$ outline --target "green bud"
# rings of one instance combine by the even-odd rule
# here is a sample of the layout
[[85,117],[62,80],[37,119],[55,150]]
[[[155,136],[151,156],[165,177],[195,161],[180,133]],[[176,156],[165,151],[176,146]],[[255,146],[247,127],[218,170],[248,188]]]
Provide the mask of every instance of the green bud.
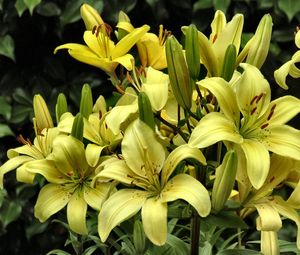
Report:
[[140,92],[138,96],[139,117],[141,120],[147,124],[148,126],[152,128],[152,130],[155,130],[155,123],[154,116],[152,111],[152,107],[149,99],[146,93],[144,92]]
[[135,220],[134,224],[133,237],[133,241],[136,252],[136,254],[144,254],[144,253],[146,249],[146,237],[143,228],[142,222],[139,220]]
[[216,169],[216,175],[213,187],[212,194],[212,206],[217,212],[221,210],[224,206],[225,203],[229,197],[233,188],[235,180],[237,168],[237,155],[235,151],[233,150],[229,150],[226,154],[221,165]]
[[195,80],[198,78],[200,71],[200,48],[198,40],[198,31],[195,25],[191,24],[192,25],[189,25],[186,31],[185,38],[186,61],[191,78]]
[[87,30],[93,30],[94,27],[97,26],[104,24],[104,22],[96,9],[95,9],[91,6],[87,4],[83,4],[80,8],[80,13],[83,20],[85,24]]
[[56,109],[55,107],[56,115],[56,120],[58,124],[60,120],[60,118],[65,112],[67,112],[68,109],[67,102],[65,95],[62,93],[60,93],[57,98]]
[[[263,64],[266,58],[269,51],[270,42],[272,33],[272,18],[270,14],[265,14],[267,15],[264,15],[259,24],[255,33],[254,37],[249,41],[250,45],[249,50],[247,57],[246,62],[255,66],[259,69]],[[245,49],[247,46],[246,44]]]
[[93,103],[92,92],[90,87],[88,84],[84,84],[82,88],[81,94],[80,109],[80,113],[84,116],[82,117],[88,118],[89,116],[92,112],[93,107]]
[[83,128],[84,126],[83,117],[81,113],[77,113],[76,117],[74,119],[71,132],[71,135],[81,141],[83,140]]
[[54,126],[53,123],[52,118],[46,103],[42,96],[38,94],[36,94],[33,99],[33,105],[34,113],[35,117],[34,120],[37,130],[38,133],[42,131],[43,129],[47,128],[51,128]]
[[168,69],[169,78],[173,93],[179,105],[185,109],[190,109],[192,101],[192,85],[190,79],[189,73],[185,59],[182,51],[182,47],[173,35],[167,38],[165,46],[166,48],[166,54]]
[[233,74],[236,66],[236,59],[237,55],[235,46],[234,44],[230,44],[227,48],[225,54],[222,71],[221,76],[223,79],[229,82],[232,77]]

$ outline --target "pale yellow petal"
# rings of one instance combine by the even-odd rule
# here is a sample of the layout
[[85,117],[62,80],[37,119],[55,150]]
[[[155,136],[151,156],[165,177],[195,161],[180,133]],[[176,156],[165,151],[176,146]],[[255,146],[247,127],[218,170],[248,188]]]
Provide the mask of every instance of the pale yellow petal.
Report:
[[100,157],[102,150],[107,146],[100,146],[95,144],[89,143],[86,148],[86,159],[89,165],[93,167],[96,166],[100,158]]
[[186,144],[178,147],[171,152],[167,158],[165,162],[162,170],[161,177],[162,185],[164,185],[168,180],[171,175],[179,163],[183,160],[188,158],[192,158],[196,160],[202,164],[202,165],[206,165],[206,160],[202,152],[197,148],[193,148]]
[[87,204],[84,199],[82,193],[78,191],[75,191],[75,192],[71,197],[69,202],[67,206],[67,215],[68,223],[69,225],[71,230],[77,233],[82,235],[86,235],[88,233],[86,225],[86,220]]
[[165,244],[167,237],[167,204],[166,202],[162,202],[159,198],[154,197],[146,200],[142,208],[141,216],[142,216],[143,227],[146,235],[153,244],[160,246]]
[[300,180],[297,184],[297,185],[291,194],[287,201],[288,204],[294,208],[299,209],[300,209]]
[[232,120],[228,120],[223,114],[216,112],[211,112],[205,116],[200,120],[198,124],[193,131],[189,140],[188,144],[192,147],[204,148],[214,144],[219,141],[230,141],[236,143],[241,143],[243,140],[242,136],[238,132],[234,123]]
[[35,217],[39,219],[42,222],[46,221],[49,217],[61,210],[69,201],[71,196],[70,194],[63,186],[55,184],[47,184],[41,189],[34,209],[34,213]]
[[206,189],[201,183],[189,175],[185,174],[178,174],[169,181],[166,185],[161,194],[161,200],[165,202],[169,202],[174,201],[178,199],[182,199],[186,201],[193,206],[201,217],[206,217],[210,213],[211,207],[211,203],[208,191]]
[[142,207],[144,203],[149,195],[147,192],[138,190],[126,189],[122,189],[113,194],[109,199],[104,202],[99,214],[98,219],[98,232],[102,241],[105,242],[109,235],[112,229],[119,224],[127,219],[128,219],[135,215]]
[[101,184],[97,186],[97,188],[90,187],[88,186],[84,186],[83,191],[83,195],[84,199],[89,206],[96,210],[100,210],[101,207],[103,203],[107,198],[110,192],[112,187],[112,183],[101,183]]
[[276,210],[274,209],[272,205],[266,202],[267,203],[259,203],[254,205],[256,208],[258,212],[259,216],[257,219],[256,223],[257,225],[257,229],[261,231],[278,231],[282,226],[282,222],[280,216]]
[[279,255],[280,253],[280,248],[279,248],[277,232],[275,231],[261,231],[261,251],[263,254],[274,255]]
[[218,10],[215,13],[213,21],[211,23],[211,29],[212,31],[210,37],[210,41],[213,42],[217,39],[219,35],[224,28],[226,24],[226,17],[224,13],[222,11]]
[[[34,182],[35,175],[36,174],[28,171],[27,172],[26,166],[26,162],[25,164],[16,169],[16,178],[18,182],[28,183],[31,184]],[[0,180],[1,182],[1,178],[0,176]]]
[[265,146],[259,142],[254,140],[246,139],[244,139],[244,142],[240,145],[245,155],[247,164],[247,172],[249,179],[251,183],[255,189],[259,189],[264,183],[267,177],[269,172],[270,162],[270,158],[269,153]]

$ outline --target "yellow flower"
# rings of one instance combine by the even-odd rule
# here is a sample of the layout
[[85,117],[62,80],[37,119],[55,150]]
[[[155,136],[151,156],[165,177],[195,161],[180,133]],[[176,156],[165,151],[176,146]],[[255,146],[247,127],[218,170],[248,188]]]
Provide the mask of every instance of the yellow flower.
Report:
[[79,61],[99,68],[108,73],[112,73],[116,68],[120,64],[124,66],[127,70],[132,70],[132,64],[133,56],[127,53],[136,43],[149,29],[149,25],[144,25],[141,27],[135,29],[124,37],[116,44],[109,38],[109,34],[106,29],[106,25],[101,25],[94,31],[85,31],[83,38],[86,44],[87,45],[83,45],[75,43],[70,43],[64,44],[55,48],[54,53],[62,49],[68,49],[68,53],[74,58]]
[[34,209],[35,215],[41,222],[45,221],[51,216],[59,211],[67,205],[67,217],[70,228],[75,232],[81,234],[87,234],[86,220],[87,204],[96,210],[99,210],[103,202],[108,197],[112,184],[106,183],[96,186],[95,188],[91,186],[91,181],[94,176],[96,167],[91,167],[87,162],[83,143],[71,136],[63,135],[59,135],[53,142],[53,151],[50,158],[32,161],[26,165],[27,171],[36,174],[42,174],[49,183],[44,186],[40,192]]
[[[238,171],[245,171],[255,189],[260,188],[264,183],[268,174],[270,162],[269,151],[285,156],[296,159],[300,159],[300,131],[284,124],[300,112],[300,100],[291,96],[283,96],[270,102],[271,94],[270,86],[256,67],[243,63],[242,66],[244,71],[233,87],[221,78],[208,78],[201,81],[197,84],[211,91],[217,99],[222,112],[212,112],[203,117],[193,131],[189,141],[190,146],[201,148],[206,147],[220,141],[226,141],[227,147],[233,147],[237,150],[238,156]],[[240,113],[244,116],[240,120]]]
[[122,157],[125,159],[111,158],[103,162],[103,168],[95,178],[104,181],[115,180],[126,185],[132,185],[132,188],[125,188],[120,190],[115,193],[104,203],[99,215],[99,221],[98,229],[101,240],[104,242],[113,228],[130,217],[141,211],[143,225],[145,233],[150,240],[157,245],[162,245],[166,242],[167,234],[167,203],[181,198],[191,204],[202,217],[208,216],[211,206],[208,192],[202,184],[192,177],[184,173],[178,174],[170,178],[176,167],[181,161],[187,158],[193,158],[203,164],[207,164],[200,150],[184,145],[179,147],[174,150],[166,157],[166,153],[164,147],[158,142],[152,129],[146,124],[139,120],[135,120],[126,130],[122,144]]
[[[293,54],[292,58],[284,64],[278,69],[274,72],[274,75],[275,79],[279,86],[283,88],[284,89],[288,89],[288,87],[286,83],[286,78],[289,74],[290,75],[294,78],[299,78],[300,76],[300,70],[298,67],[297,69],[296,63],[300,62],[300,50],[297,51],[297,52]],[[300,48],[300,35],[299,28],[297,28],[297,32],[295,36],[295,43],[298,48]]]

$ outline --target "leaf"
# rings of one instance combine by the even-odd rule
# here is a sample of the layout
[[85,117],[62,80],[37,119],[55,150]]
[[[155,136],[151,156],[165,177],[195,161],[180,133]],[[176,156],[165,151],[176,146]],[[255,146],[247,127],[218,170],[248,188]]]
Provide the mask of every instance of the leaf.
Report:
[[0,115],[3,115],[5,119],[9,119],[11,115],[11,105],[6,101],[5,97],[1,96],[0,97]]
[[15,61],[15,56],[14,51],[15,45],[14,47],[14,42],[13,38],[9,35],[5,35],[4,37],[0,37],[0,55],[6,56],[7,57],[14,61]]
[[46,2],[42,1],[40,5],[37,6],[36,11],[39,14],[46,17],[57,16],[59,16],[61,14],[61,10],[58,5],[53,2]]
[[24,0],[17,0],[15,4],[15,7],[17,11],[19,17],[22,16],[23,12],[28,9],[24,2]]
[[3,3],[4,0],[0,0],[0,11],[4,10],[3,9],[3,5],[2,7]]
[[229,212],[223,211],[216,215],[214,215],[212,214],[205,218],[206,223],[213,226],[223,227],[232,228],[239,228],[244,229],[248,228],[247,224],[239,217],[232,212]]
[[16,88],[14,93],[13,94],[13,99],[17,101],[17,102],[21,104],[28,105],[32,106],[32,98],[24,89],[20,88]]
[[300,11],[300,1],[298,0],[278,0],[278,5],[279,9],[281,9],[287,16],[289,21],[289,23],[292,19],[296,14],[296,13]]
[[212,0],[198,0],[195,4],[194,2],[193,9],[194,12],[199,10],[211,8],[213,5]]
[[98,246],[96,245],[92,246],[91,246],[86,249],[82,254],[83,255],[92,255],[94,252],[95,251],[98,249]]
[[12,116],[10,120],[10,123],[15,123],[13,124],[19,123],[23,121],[28,117],[30,113],[33,113],[33,111],[32,107],[25,107],[22,105],[18,105],[14,107],[13,106],[12,115]]
[[262,253],[257,251],[246,249],[226,249],[228,250],[224,250],[216,254],[219,255],[263,255]]
[[300,252],[295,242],[290,242],[283,240],[278,240],[280,251],[281,252],[292,252],[296,254],[300,254]]
[[14,134],[8,125],[0,123],[0,138],[7,136],[14,136]]
[[30,224],[26,229],[26,237],[29,241],[32,237],[33,236],[42,233],[47,229],[49,222],[40,223],[38,220],[36,220]]
[[27,6],[29,10],[31,15],[33,14],[33,11],[36,6],[40,4],[41,0],[24,0],[25,5]]
[[69,253],[59,249],[54,249],[56,250],[53,250],[47,253],[46,255],[72,255]]
[[10,223],[14,221],[20,216],[22,209],[21,205],[18,203],[14,201],[6,201],[2,207],[0,211],[0,221],[1,221],[4,228]]
[[80,6],[84,3],[86,3],[94,7],[100,14],[103,8],[103,1],[97,0],[70,0],[72,1],[68,1],[60,17],[60,21],[63,27],[64,26],[67,24],[73,23],[79,20],[80,20],[81,16],[80,15]]
[[226,13],[229,6],[231,2],[231,0],[213,0],[213,5],[215,10],[220,10],[224,12],[225,13]]

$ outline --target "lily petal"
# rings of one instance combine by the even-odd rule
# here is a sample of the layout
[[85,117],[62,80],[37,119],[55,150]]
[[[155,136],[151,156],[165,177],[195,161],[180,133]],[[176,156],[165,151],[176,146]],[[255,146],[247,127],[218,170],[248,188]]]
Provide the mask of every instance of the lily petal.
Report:
[[109,199],[104,202],[99,214],[98,219],[98,231],[102,242],[105,242],[113,228],[125,220],[131,217],[137,213],[141,208],[146,200],[149,194],[144,191],[128,189],[122,189],[113,194]]
[[277,232],[275,231],[261,231],[261,250],[262,254],[276,255],[280,254],[280,248],[279,248]]
[[45,222],[48,218],[59,211],[66,206],[66,205],[69,201],[71,196],[70,194],[63,186],[55,184],[47,184],[41,189],[34,209],[34,213],[35,217],[39,219],[41,222]]
[[197,148],[193,148],[186,144],[178,147],[170,153],[165,162],[161,173],[161,178],[162,186],[166,183],[173,172],[179,163],[183,160],[188,158],[192,158],[196,160],[202,164],[202,165],[206,165],[206,160],[202,152]]
[[133,67],[132,62],[134,59],[132,55],[130,54],[125,54],[125,55],[118,57],[113,60],[115,62],[117,62],[123,66],[129,71],[131,71]]
[[107,146],[100,146],[95,144],[89,143],[86,148],[86,159],[89,165],[93,167],[96,166],[99,161],[102,150]]
[[230,141],[236,143],[243,143],[243,138],[237,131],[235,126],[233,122],[227,119],[223,114],[216,112],[211,112],[203,117],[193,131],[190,138],[188,143],[191,147],[204,148],[214,144],[219,141]]
[[[137,119],[126,129],[122,143],[122,153],[126,162],[130,169],[138,175],[143,176],[147,176],[147,174],[156,174],[160,172],[164,163],[165,157],[165,151],[162,145],[156,139],[154,131],[145,123],[138,119]],[[150,171],[151,173],[147,172]]]
[[88,233],[86,225],[86,220],[87,204],[84,199],[82,193],[78,191],[76,191],[71,197],[69,202],[67,206],[67,215],[68,223],[70,227],[70,229],[77,233],[82,235],[86,235]]
[[111,190],[112,184],[110,183],[101,183],[97,188],[87,187],[85,186],[83,190],[83,195],[84,199],[89,206],[96,210],[100,210],[101,207],[103,203],[107,198]]
[[260,204],[255,204],[255,206],[258,212],[259,216],[257,219],[257,229],[261,231],[278,231],[282,226],[282,222],[280,216],[276,210],[275,210],[271,204],[267,203],[264,203]]
[[276,124],[276,126],[272,126],[267,130],[264,131],[266,135],[262,142],[266,145],[267,149],[277,154],[288,157],[298,160],[300,159],[300,131],[292,127],[286,125],[282,125],[278,126]]
[[249,179],[251,183],[254,187],[255,189],[259,189],[264,183],[268,175],[270,164],[270,158],[269,153],[265,146],[259,142],[254,140],[246,139],[244,139],[244,142],[240,145],[245,155],[247,164],[247,172]]
[[167,203],[163,203],[160,199],[154,197],[146,200],[142,208],[142,213],[141,211],[143,225],[146,236],[148,237],[150,241],[156,245],[160,246],[164,244],[165,244],[167,237]]
[[189,175],[185,174],[178,174],[169,181],[166,185],[164,189],[161,194],[161,198],[162,202],[168,202],[173,201],[178,199],[182,199],[186,201],[193,206],[201,217],[206,217],[210,213],[211,207],[211,203],[208,191],[205,188],[201,183]]

